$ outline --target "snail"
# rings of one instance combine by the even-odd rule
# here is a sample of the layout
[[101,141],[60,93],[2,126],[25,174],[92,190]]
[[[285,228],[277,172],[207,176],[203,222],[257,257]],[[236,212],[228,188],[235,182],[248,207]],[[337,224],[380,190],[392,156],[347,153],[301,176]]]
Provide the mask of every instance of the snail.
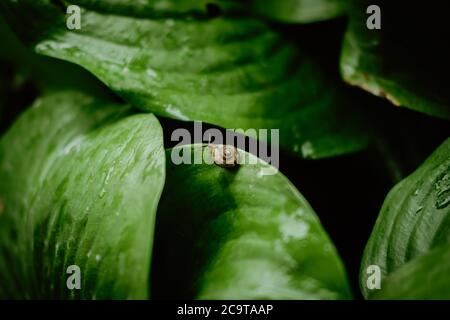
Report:
[[234,167],[238,164],[239,160],[239,151],[235,147],[231,145],[227,145],[217,144],[218,145],[209,144],[208,146],[211,150],[211,155],[214,163],[221,167],[228,168]]

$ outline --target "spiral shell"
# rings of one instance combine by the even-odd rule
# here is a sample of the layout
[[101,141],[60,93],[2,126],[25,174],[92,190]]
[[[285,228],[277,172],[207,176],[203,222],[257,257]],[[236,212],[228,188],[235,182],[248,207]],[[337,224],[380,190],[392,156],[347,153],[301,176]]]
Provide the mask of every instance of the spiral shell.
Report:
[[234,146],[230,145],[223,145],[210,145],[212,158],[214,163],[221,167],[228,168],[233,167],[237,165],[239,161],[239,151]]

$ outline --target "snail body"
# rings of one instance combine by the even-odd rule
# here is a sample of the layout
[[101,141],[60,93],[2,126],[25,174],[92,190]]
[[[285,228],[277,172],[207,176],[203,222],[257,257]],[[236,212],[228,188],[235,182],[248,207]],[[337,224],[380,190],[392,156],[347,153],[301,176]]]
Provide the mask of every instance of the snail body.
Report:
[[228,168],[235,167],[239,162],[239,152],[235,146],[229,145],[224,145],[220,144],[216,145],[211,145],[210,143],[209,147],[211,150],[211,155],[214,163],[221,167]]

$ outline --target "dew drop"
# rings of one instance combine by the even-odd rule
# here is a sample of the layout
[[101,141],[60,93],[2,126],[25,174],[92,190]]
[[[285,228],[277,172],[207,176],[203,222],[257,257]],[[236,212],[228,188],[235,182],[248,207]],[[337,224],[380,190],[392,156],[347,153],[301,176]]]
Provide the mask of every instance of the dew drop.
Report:
[[313,156],[315,152],[315,151],[311,142],[309,141],[307,141],[303,143],[301,147],[301,151],[304,158],[309,158]]
[[165,23],[167,26],[171,28],[175,26],[175,21],[173,19],[169,19],[165,21]]
[[166,110],[165,110],[169,115],[173,116],[177,119],[182,120],[189,120],[189,118],[182,113],[177,107],[170,104],[166,106]]
[[260,178],[264,177],[265,173],[264,168],[261,168],[258,170],[257,177]]
[[442,209],[446,207],[450,204],[450,194],[446,194],[448,195],[445,197],[441,197],[437,199],[435,204],[437,209]]
[[450,174],[446,173],[435,183],[436,196],[437,195],[435,203],[435,207],[438,209],[442,209],[446,207],[450,204]]
[[152,69],[148,68],[147,70],[146,68],[146,73],[149,77],[153,78],[157,76],[157,73]]
[[99,198],[101,198],[101,199],[105,196],[106,192],[105,188],[104,187],[99,194]]
[[112,174],[114,170],[114,165],[110,167],[107,172],[106,175],[104,182],[104,185],[107,185],[108,184]]

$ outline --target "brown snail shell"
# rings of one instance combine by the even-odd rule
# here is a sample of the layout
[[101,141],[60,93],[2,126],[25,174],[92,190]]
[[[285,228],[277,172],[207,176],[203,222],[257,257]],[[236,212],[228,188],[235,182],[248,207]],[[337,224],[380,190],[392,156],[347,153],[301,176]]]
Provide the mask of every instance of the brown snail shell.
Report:
[[235,146],[229,145],[224,145],[221,144],[217,145],[208,145],[211,149],[211,153],[214,163],[221,167],[228,168],[233,167],[237,165],[239,161],[239,152]]

